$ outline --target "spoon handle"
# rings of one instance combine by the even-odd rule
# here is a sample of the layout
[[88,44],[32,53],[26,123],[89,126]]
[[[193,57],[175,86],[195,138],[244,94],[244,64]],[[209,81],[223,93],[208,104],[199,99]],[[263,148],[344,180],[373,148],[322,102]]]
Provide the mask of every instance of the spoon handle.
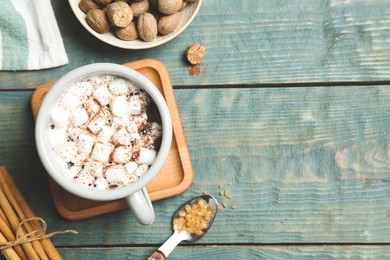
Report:
[[157,250],[146,260],[166,260],[166,258],[164,254],[158,250]]
[[187,239],[188,235],[184,232],[180,232],[175,231],[170,238],[153,253],[148,259],[149,260],[165,260],[168,256],[181,241]]

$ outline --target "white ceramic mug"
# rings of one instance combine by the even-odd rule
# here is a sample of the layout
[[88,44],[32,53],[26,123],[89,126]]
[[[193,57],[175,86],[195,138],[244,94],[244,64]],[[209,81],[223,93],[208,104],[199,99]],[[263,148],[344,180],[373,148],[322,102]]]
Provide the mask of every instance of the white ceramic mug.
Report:
[[[69,72],[59,79],[47,93],[40,107],[36,121],[35,132],[35,139],[38,153],[44,167],[51,177],[63,188],[69,192],[87,199],[105,201],[126,198],[130,208],[134,216],[139,223],[143,225],[149,225],[154,221],[155,215],[153,207],[145,187],[158,173],[163,166],[168,156],[170,149],[172,138],[172,123],[168,107],[163,97],[160,92],[153,83],[144,76],[136,71],[127,67],[121,65],[109,63],[97,63],[80,67]],[[139,179],[127,186],[110,190],[100,190],[85,188],[75,183],[62,173],[60,169],[53,159],[48,138],[50,112],[60,97],[72,84],[75,80],[86,77],[93,74],[102,74],[118,76],[129,80],[139,87],[144,89],[148,93],[155,103],[160,114],[162,126],[162,137],[161,146],[154,161],[146,173],[142,175]]]

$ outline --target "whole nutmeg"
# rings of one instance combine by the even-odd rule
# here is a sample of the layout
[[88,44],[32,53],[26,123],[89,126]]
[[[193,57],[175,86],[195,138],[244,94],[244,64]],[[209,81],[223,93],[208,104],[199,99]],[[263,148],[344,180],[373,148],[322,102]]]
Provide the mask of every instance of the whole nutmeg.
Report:
[[126,3],[122,1],[118,1],[108,5],[107,8],[106,13],[109,20],[113,26],[121,27],[125,27],[128,26],[133,19],[133,13],[129,5]]
[[85,13],[86,13],[91,9],[100,9],[100,7],[97,3],[92,0],[82,0],[79,2],[79,6],[81,10]]
[[92,9],[87,12],[87,14],[86,21],[92,29],[99,33],[105,33],[109,31],[110,29],[110,25],[108,20],[104,11],[99,9]]
[[168,15],[175,13],[181,8],[183,0],[158,0],[158,10],[162,13]]
[[200,64],[206,54],[206,49],[203,45],[199,44],[193,44],[189,46],[186,51],[186,57],[189,62],[194,65],[196,64]]
[[181,11],[186,7],[187,7],[188,4],[185,0],[184,2],[183,0],[182,5],[178,11],[180,12]]
[[136,40],[138,38],[138,34],[136,26],[134,22],[132,21],[128,26],[123,28],[117,27],[115,31],[117,37],[123,40],[128,41]]
[[158,32],[157,29],[157,22],[154,16],[150,13],[144,13],[139,15],[137,25],[138,33],[141,39],[148,42],[153,41],[156,37]]
[[158,22],[158,32],[163,35],[166,35],[174,31],[178,26],[180,22],[181,18],[181,13],[179,12],[177,12],[171,15],[167,15],[160,17],[159,21]]
[[150,0],[143,0],[141,1],[136,1],[131,3],[130,6],[132,10],[134,18],[139,16],[139,14],[143,13],[148,12],[150,6],[149,1]]

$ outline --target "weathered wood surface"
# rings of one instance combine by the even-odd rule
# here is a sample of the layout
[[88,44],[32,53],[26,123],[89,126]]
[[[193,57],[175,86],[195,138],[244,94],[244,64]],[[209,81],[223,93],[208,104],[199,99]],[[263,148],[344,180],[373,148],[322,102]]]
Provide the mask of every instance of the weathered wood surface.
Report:
[[[387,1],[340,0],[318,1],[305,0],[271,1],[204,0],[198,16],[186,31],[169,43],[151,50],[137,51],[117,49],[96,40],[79,25],[66,1],[52,1],[70,63],[60,68],[25,72],[0,72],[0,164],[7,167],[35,213],[46,220],[50,231],[73,229],[80,231],[80,235],[57,235],[52,240],[66,259],[143,259],[171,235],[171,215],[183,202],[206,190],[228,206],[219,213],[209,234],[193,246],[179,247],[170,259],[327,259],[331,258],[370,259],[389,259],[390,229],[390,72],[390,6]],[[31,92],[42,83],[54,80],[73,68],[95,62],[124,63],[145,58],[158,58],[168,67],[172,80],[195,175],[194,183],[185,194],[153,203],[158,216],[151,227],[140,227],[127,210],[76,222],[65,221],[56,213],[48,186],[47,177],[38,159],[34,141],[34,126],[30,105]],[[193,42],[204,43],[208,52],[198,76],[190,75],[182,56],[186,47]],[[219,193],[226,190],[234,197],[229,199]],[[348,86],[339,82],[350,82]],[[357,243],[363,246],[349,246]]]
[[[270,247],[264,246],[260,247],[250,246],[249,247],[241,246],[234,247],[230,246],[225,246],[221,247],[177,247],[169,257],[170,260],[177,259],[244,259],[269,260],[278,259],[295,259],[299,260],[312,259],[320,260],[325,259],[386,259],[390,258],[390,249],[386,247],[385,248],[371,247],[282,247]],[[91,259],[146,259],[155,248],[125,248],[105,249],[100,249],[93,248],[77,249],[71,248],[58,250],[65,259],[84,259],[87,257]]]
[[[93,246],[160,244],[171,234],[170,219],[175,209],[186,200],[205,191],[215,195],[219,201],[227,203],[227,208],[221,211],[208,235],[198,244],[253,243],[389,243],[390,217],[390,201],[388,140],[390,113],[390,86],[337,87],[212,89],[176,89],[175,93],[195,174],[194,182],[190,189],[182,195],[155,203],[157,215],[155,223],[147,228],[137,225],[129,212],[123,211],[78,222],[71,222],[61,219],[55,212],[47,186],[46,176],[37,158],[33,138],[33,121],[29,109],[30,91],[3,91],[0,96],[0,117],[3,122],[0,126],[1,140],[0,163],[8,166],[16,181],[37,215],[47,220],[50,230],[76,229],[81,233],[77,236],[66,235],[54,237],[53,241],[60,246]],[[225,190],[232,194],[232,200],[218,194]],[[230,208],[237,204],[237,209]]]
[[[241,1],[231,0],[206,0],[203,4],[195,20],[179,37],[164,45],[149,50],[137,51],[118,49],[101,42],[92,36],[78,23],[66,1],[51,1],[53,5],[70,63],[63,67],[35,72],[0,72],[1,81],[0,88],[34,88],[45,82],[54,80],[70,70],[79,66],[96,62],[108,62],[123,63],[145,58],[157,58],[166,64],[171,74],[174,86],[209,85],[285,83],[290,82],[386,81],[390,80],[390,49],[389,45],[390,31],[390,6],[386,0],[360,0],[356,1],[334,0],[327,1],[295,0],[282,1],[252,0]],[[187,46],[193,43],[203,43],[208,51],[198,76],[192,76],[188,73],[190,68],[183,59],[183,54]]]

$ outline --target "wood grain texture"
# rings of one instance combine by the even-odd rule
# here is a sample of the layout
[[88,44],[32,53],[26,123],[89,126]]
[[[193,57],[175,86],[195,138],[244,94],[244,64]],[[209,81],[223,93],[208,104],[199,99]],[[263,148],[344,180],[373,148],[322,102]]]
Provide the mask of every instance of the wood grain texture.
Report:
[[[194,170],[195,178],[191,188],[181,195],[154,203],[157,216],[154,224],[146,228],[138,225],[127,210],[78,222],[70,222],[62,219],[55,213],[47,186],[46,175],[37,158],[33,141],[33,123],[26,110],[31,96],[29,91],[11,92],[3,91],[0,97],[0,117],[2,121],[13,123],[0,125],[1,138],[0,163],[7,166],[22,191],[36,214],[47,220],[50,230],[75,229],[81,233],[76,237],[64,235],[52,238],[55,246],[99,246],[141,244],[160,244],[171,235],[171,217],[179,205],[204,191],[208,191],[228,207],[219,213],[209,233],[197,244],[247,243],[389,243],[390,215],[389,157],[388,152],[390,97],[390,86],[357,86],[351,87],[208,89],[186,89],[174,90]],[[231,200],[221,194],[226,190],[232,195]]]
[[[70,63],[63,67],[35,72],[0,72],[1,83],[0,88],[4,89],[23,88],[35,88],[42,83],[55,80],[70,70],[83,65],[96,62],[108,62],[121,63],[147,58],[158,58],[168,67],[174,86],[278,83],[295,82],[390,81],[390,49],[389,45],[390,31],[390,7],[387,1],[377,0],[365,0],[351,1],[337,0],[323,1],[301,0],[279,1],[255,0],[238,1],[234,0],[209,0],[204,1],[198,15],[187,29],[175,39],[166,44],[152,49],[136,51],[124,50],[110,46],[96,39],[81,26],[71,11],[67,1],[53,1],[52,3]],[[207,49],[207,54],[200,68],[199,76],[191,76],[189,72],[191,67],[183,60],[184,50],[192,43],[202,43]]]
[[[172,234],[171,218],[177,207],[187,200],[205,191],[215,196],[226,208],[220,211],[212,227],[206,236],[194,244],[177,248],[169,259],[389,259],[390,202],[390,85],[386,85],[390,79],[390,4],[381,0],[330,0],[326,1],[294,0],[271,1],[263,0],[204,0],[199,13],[188,29],[176,39],[162,46],[148,50],[132,51],[115,48],[98,41],[81,27],[65,1],[51,1],[70,61],[66,66],[47,70],[19,72],[0,72],[0,164],[5,165],[34,212],[48,222],[48,232],[73,228],[80,232],[78,236],[60,235],[51,239],[65,259],[144,259]],[[71,69],[90,63],[101,62],[123,63],[146,58],[157,58],[167,66],[174,86],[182,87],[174,90],[195,175],[193,185],[183,194],[153,203],[157,214],[155,223],[148,227],[139,226],[127,210],[76,222],[67,221],[57,214],[52,200],[46,173],[40,163],[35,149],[33,120],[30,109],[31,91],[43,83],[56,80]],[[198,75],[191,75],[189,66],[183,59],[184,50],[192,43],[202,43],[208,51]],[[371,82],[382,81],[381,85],[338,86],[340,82]],[[244,88],[243,83],[253,87],[271,84],[271,88]],[[210,85],[228,86],[232,88],[206,89]],[[322,81],[328,86],[335,82],[334,87],[320,87]],[[289,87],[290,83],[298,83],[301,87]],[[276,244],[292,244],[296,246],[273,246]],[[361,246],[345,246],[354,243],[365,244]],[[333,246],[319,246],[325,243]]]
[[[265,247],[237,247],[225,246],[223,247],[179,247],[175,249],[169,257],[170,260],[177,259],[222,259],[226,260],[241,259],[271,260],[276,259],[297,259],[301,260],[310,259],[385,259],[390,258],[390,249],[386,247],[385,248],[371,247]],[[60,251],[64,259],[138,259],[146,259],[151,252],[153,252],[153,248],[125,248],[105,249],[88,248],[82,249],[61,249]]]

